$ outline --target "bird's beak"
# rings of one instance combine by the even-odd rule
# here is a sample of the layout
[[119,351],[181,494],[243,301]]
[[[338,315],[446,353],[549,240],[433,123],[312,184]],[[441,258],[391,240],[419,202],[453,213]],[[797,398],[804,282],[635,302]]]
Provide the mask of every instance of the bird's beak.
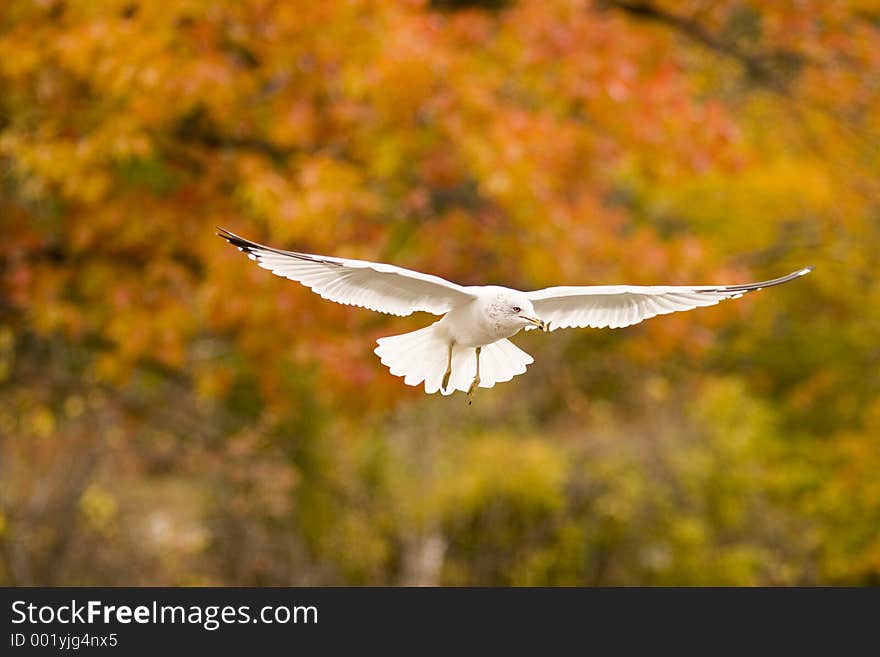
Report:
[[533,324],[541,330],[546,332],[549,331],[549,323],[545,323],[543,320],[533,317],[521,315],[520,317],[525,320]]

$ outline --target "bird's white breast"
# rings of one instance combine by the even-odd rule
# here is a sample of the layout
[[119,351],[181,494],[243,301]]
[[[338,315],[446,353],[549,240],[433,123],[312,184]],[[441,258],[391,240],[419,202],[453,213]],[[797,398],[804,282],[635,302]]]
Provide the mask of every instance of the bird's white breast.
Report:
[[472,301],[457,307],[448,312],[438,323],[438,328],[445,330],[451,341],[457,344],[470,347],[484,346],[505,338],[510,337],[518,332],[519,328],[512,329],[504,324],[499,317],[493,315],[491,306],[500,292],[506,291],[506,288],[491,286],[467,288],[469,292],[474,293],[476,298]]

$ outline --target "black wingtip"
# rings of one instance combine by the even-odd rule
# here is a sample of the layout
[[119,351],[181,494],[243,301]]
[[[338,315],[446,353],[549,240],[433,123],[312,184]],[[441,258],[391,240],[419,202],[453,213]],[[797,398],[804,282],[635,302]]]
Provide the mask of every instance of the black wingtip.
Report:
[[736,293],[740,296],[745,293],[752,292],[782,284],[795,280],[811,272],[815,267],[811,265],[792,272],[784,276],[778,278],[760,282],[738,285],[724,286],[726,287],[704,290],[707,292],[723,292]]
[[217,231],[217,236],[221,237],[234,246],[246,252],[250,252],[253,248],[261,246],[246,239],[241,237],[222,227],[216,227]]

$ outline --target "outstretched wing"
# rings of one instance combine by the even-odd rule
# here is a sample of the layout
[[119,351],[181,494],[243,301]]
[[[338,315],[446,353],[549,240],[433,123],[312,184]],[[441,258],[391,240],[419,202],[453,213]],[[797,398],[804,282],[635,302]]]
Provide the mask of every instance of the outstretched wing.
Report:
[[749,292],[791,281],[812,271],[813,267],[807,267],[782,277],[768,281],[739,285],[717,286],[627,286],[553,287],[526,293],[532,302],[539,317],[550,324],[550,329],[575,327],[610,328],[620,328],[632,325],[654,316],[716,304],[725,299],[737,298]]
[[224,229],[218,229],[218,235],[244,252],[260,266],[280,276],[299,282],[324,298],[338,303],[366,308],[379,312],[402,316],[421,311],[442,315],[461,303],[472,300],[473,296],[461,286],[438,277],[386,264],[285,251],[251,242]]

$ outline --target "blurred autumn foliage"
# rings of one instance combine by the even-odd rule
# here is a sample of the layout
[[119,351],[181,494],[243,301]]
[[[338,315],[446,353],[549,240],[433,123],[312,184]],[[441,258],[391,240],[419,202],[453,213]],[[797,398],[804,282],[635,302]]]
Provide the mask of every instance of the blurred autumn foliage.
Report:
[[[880,9],[874,0],[519,0],[499,1],[3,0],[0,11],[0,584],[680,584],[880,584],[880,89]],[[568,331],[515,338],[537,360],[527,375],[479,394],[472,408],[459,397],[428,397],[388,374],[372,353],[374,338],[423,326],[430,317],[391,318],[333,304],[255,267],[212,233],[219,224],[256,240],[303,251],[389,261],[468,284],[499,283],[527,289],[562,283],[732,283],[776,276],[811,263],[818,269],[801,281],[712,308],[660,318],[620,331]]]

